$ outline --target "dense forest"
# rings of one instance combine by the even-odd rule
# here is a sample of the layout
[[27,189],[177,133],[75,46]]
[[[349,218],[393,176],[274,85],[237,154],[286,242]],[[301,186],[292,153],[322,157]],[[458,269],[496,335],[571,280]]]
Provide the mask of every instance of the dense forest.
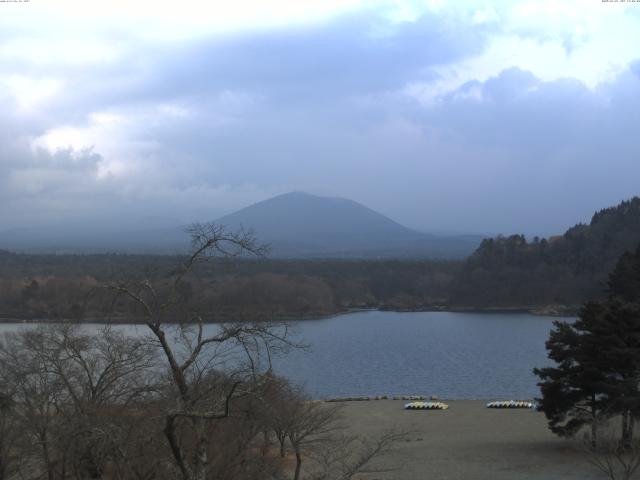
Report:
[[606,285],[607,277],[623,253],[634,250],[640,242],[640,198],[636,197],[616,206],[596,212],[589,224],[579,224],[567,230],[564,235],[544,239],[534,238],[528,242],[522,234],[484,240],[476,251],[466,260],[451,286],[450,297],[453,304],[483,307],[522,307],[531,308],[553,305],[571,309],[588,298],[597,298],[603,295]]
[[[213,314],[208,320],[279,318],[308,318],[333,314],[350,309],[367,308],[414,309],[430,305],[445,305],[447,290],[460,266],[456,261],[398,260],[364,261],[356,260],[280,260],[248,259],[215,259],[198,267],[197,276],[185,284],[182,293]],[[135,277],[143,273],[158,279],[168,276],[184,258],[173,256],[114,255],[32,255],[3,252],[0,256],[0,315],[6,319],[17,319],[99,317],[105,306],[85,311],[85,304],[90,291],[104,282]],[[114,319],[131,317],[131,311],[115,311]]]
[[[604,293],[607,276],[620,256],[640,244],[640,198],[633,199],[595,213],[589,224],[577,224],[561,236],[528,240],[522,235],[502,236],[484,240],[476,251],[465,261],[417,260],[290,260],[262,258],[215,259],[198,267],[196,276],[184,285],[182,293],[213,314],[207,320],[278,318],[311,318],[359,308],[378,308],[396,310],[439,309],[521,309],[541,312],[572,313],[586,298],[596,298]],[[0,251],[0,316],[5,319],[97,318],[104,307],[86,310],[87,297],[95,287],[105,282],[144,274],[159,279],[169,276],[177,264],[185,259],[179,256],[103,254],[99,255],[30,255]],[[114,310],[113,320],[125,320],[136,316],[124,304]]]

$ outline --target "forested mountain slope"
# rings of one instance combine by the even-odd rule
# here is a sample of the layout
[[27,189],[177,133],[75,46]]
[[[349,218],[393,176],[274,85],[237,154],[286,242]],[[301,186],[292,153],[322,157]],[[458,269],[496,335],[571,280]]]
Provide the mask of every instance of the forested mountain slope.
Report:
[[452,286],[451,298],[452,304],[482,306],[507,307],[560,304],[577,305],[589,297],[600,296],[606,287],[607,276],[623,253],[635,249],[640,242],[640,198],[635,197],[614,207],[603,209],[594,214],[589,224],[579,224],[569,229],[561,236],[527,241],[523,235],[486,239],[467,260]]

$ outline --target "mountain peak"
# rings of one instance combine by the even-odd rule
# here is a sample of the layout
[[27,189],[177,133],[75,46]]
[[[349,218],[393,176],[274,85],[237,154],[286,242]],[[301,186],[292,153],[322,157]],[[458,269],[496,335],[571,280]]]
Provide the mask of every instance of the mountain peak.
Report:
[[268,202],[278,202],[299,201],[298,200],[322,203],[323,202],[335,202],[352,203],[360,205],[356,201],[341,197],[332,197],[317,195],[302,191],[290,191],[292,192],[283,193],[257,203],[258,204]]
[[[410,257],[459,258],[470,254],[480,242],[480,238],[458,237],[439,237],[414,231],[359,203],[345,198],[320,196],[298,191],[294,191],[273,197],[249,206],[215,221],[232,231],[241,227],[255,231],[258,242],[271,245],[270,256],[294,258],[379,258]],[[55,252],[64,251],[90,253],[109,251],[144,253],[178,253],[188,249],[188,238],[183,227],[163,227],[133,229],[121,230],[105,227],[98,231],[68,227],[53,228],[43,232],[35,229],[0,233],[0,248],[6,247],[22,251]]]
[[[276,196],[249,206],[227,216],[220,218],[217,222],[231,229],[242,227],[253,229],[260,242],[270,243],[274,256],[303,256],[336,257],[347,256],[351,257],[392,256],[450,256],[426,251],[424,245],[435,242],[443,242],[439,238],[414,231],[359,203],[349,199],[337,197],[325,197],[297,191]],[[470,253],[472,247],[468,246],[463,253]]]

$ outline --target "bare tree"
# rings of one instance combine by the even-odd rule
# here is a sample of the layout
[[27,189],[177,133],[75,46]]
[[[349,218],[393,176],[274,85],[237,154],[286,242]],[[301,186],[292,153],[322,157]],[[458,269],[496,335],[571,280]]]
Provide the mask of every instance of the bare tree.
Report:
[[299,480],[301,471],[304,450],[323,442],[330,442],[332,434],[336,432],[338,428],[337,422],[341,406],[336,404],[328,405],[322,402],[312,401],[300,402],[290,414],[290,420],[287,430],[288,437],[296,457],[296,465],[293,480]]
[[120,308],[143,315],[146,335],[127,335],[115,327],[106,326],[95,332],[81,325],[69,323],[22,330],[2,337],[0,349],[0,480],[19,470],[21,480],[85,480],[89,479],[186,480],[253,480],[257,478],[281,478],[286,465],[280,457],[267,454],[272,433],[279,440],[281,456],[286,456],[287,441],[296,457],[295,480],[302,479],[302,459],[309,459],[306,478],[350,478],[370,465],[372,459],[384,453],[395,437],[385,436],[369,441],[343,435],[338,406],[308,400],[302,392],[271,372],[271,357],[294,347],[286,323],[256,322],[206,324],[211,317],[203,314],[197,287],[200,264],[212,256],[234,257],[245,254],[260,255],[264,252],[249,233],[229,234],[216,225],[193,226],[193,251],[178,268],[163,276],[149,269],[140,276],[106,284],[94,290],[99,301],[107,301],[110,312]]
[[108,465],[121,458],[119,452],[123,444],[121,431],[126,427],[126,413],[133,403],[147,400],[155,389],[153,379],[154,351],[145,342],[105,327],[95,334],[84,331],[77,325],[60,324],[8,334],[0,346],[0,367],[3,383],[12,389],[13,421],[21,426],[28,435],[24,435],[21,456],[28,457],[39,451],[41,462],[30,461],[27,467],[30,472],[44,471],[49,479],[70,477],[79,478],[101,478]]
[[[621,439],[610,421],[607,422],[600,422],[598,429],[599,432],[598,441],[595,446],[586,435],[580,449],[584,452],[589,463],[603,473],[611,480],[631,480],[640,467],[640,440],[627,438]],[[626,428],[623,424],[622,429]]]
[[261,256],[265,249],[257,244],[251,232],[230,233],[220,226],[213,224],[193,225],[189,232],[192,237],[192,253],[178,269],[160,282],[154,282],[149,278],[114,283],[103,287],[114,294],[113,303],[122,297],[133,303],[141,312],[154,344],[159,347],[169,371],[168,380],[172,390],[172,406],[165,411],[164,433],[179,475],[185,480],[205,480],[210,468],[211,448],[215,449],[209,430],[212,423],[228,418],[233,414],[232,402],[236,399],[261,393],[261,368],[270,369],[270,356],[273,352],[291,345],[287,337],[288,330],[285,324],[259,323],[227,323],[205,328],[205,317],[184,293],[187,278],[193,274],[198,264],[213,256],[235,257],[247,254]]
[[5,388],[10,391],[14,405],[13,414],[23,433],[21,455],[27,467],[36,472],[43,472],[48,480],[55,480],[60,470],[60,458],[55,451],[61,424],[60,419],[57,415],[58,407],[64,394],[63,384],[47,365],[45,359],[40,353],[43,348],[43,336],[37,331],[28,331],[6,334],[0,345],[0,375]]
[[[343,421],[343,405],[309,400],[301,390],[280,379],[275,378],[272,389],[267,397],[267,420],[279,443],[282,458],[286,455],[286,440],[291,445],[296,461],[292,477],[295,480],[306,478],[313,480],[347,480],[366,470],[380,472],[380,468],[372,470],[372,462],[388,453],[393,445],[407,436],[408,432],[389,431],[366,439],[356,435],[349,435]],[[303,463],[306,459],[306,466],[303,473]]]
[[0,391],[0,480],[5,480],[11,477],[19,467],[19,458],[15,446],[15,442],[18,436],[18,428],[14,410],[15,404],[11,394],[6,392]]
[[67,456],[78,477],[101,478],[108,464],[121,457],[117,448],[123,444],[123,426],[122,417],[126,418],[130,405],[146,401],[157,389],[154,372],[155,360],[155,350],[140,338],[126,336],[110,327],[104,327],[95,335],[79,331],[77,325],[62,325],[53,326],[48,334],[47,350],[43,353],[49,366],[64,384],[66,403],[57,407],[64,419],[67,438]]
[[390,430],[370,438],[365,438],[355,435],[347,435],[343,434],[333,438],[332,441],[322,443],[319,448],[313,449],[310,454],[316,466],[316,472],[310,476],[310,480],[349,480],[361,473],[376,473],[387,472],[394,469],[388,467],[374,466],[375,461],[379,461],[391,452],[394,445],[407,438],[410,432]]
[[272,376],[271,380],[266,385],[264,396],[264,406],[263,410],[264,424],[264,443],[268,443],[270,435],[272,432],[278,444],[280,457],[285,459],[287,452],[287,444],[290,430],[297,420],[296,414],[299,412],[301,406],[305,400],[300,391],[292,387],[288,381],[282,378]]

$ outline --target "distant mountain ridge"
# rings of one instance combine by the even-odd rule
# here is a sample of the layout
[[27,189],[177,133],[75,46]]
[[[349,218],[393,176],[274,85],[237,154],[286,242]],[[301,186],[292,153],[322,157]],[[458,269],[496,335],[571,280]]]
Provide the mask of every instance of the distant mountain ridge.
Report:
[[[270,256],[281,258],[462,258],[471,254],[483,237],[471,235],[447,236],[431,235],[412,230],[361,204],[344,198],[322,197],[300,192],[291,192],[262,201],[215,220],[231,230],[242,228],[255,230],[258,242],[271,245]],[[23,229],[0,232],[0,248],[36,253],[94,253],[111,252],[134,253],[183,253],[190,247],[185,225],[180,227],[116,230],[103,227],[89,228],[59,226],[47,229]]]
[[259,240],[271,244],[271,255],[289,257],[414,257],[459,258],[470,254],[479,242],[480,237],[444,237],[426,234],[412,230],[365,206],[349,199],[317,196],[300,192],[293,192],[274,197],[247,207],[221,218],[217,222],[233,230],[241,227],[253,229]]

